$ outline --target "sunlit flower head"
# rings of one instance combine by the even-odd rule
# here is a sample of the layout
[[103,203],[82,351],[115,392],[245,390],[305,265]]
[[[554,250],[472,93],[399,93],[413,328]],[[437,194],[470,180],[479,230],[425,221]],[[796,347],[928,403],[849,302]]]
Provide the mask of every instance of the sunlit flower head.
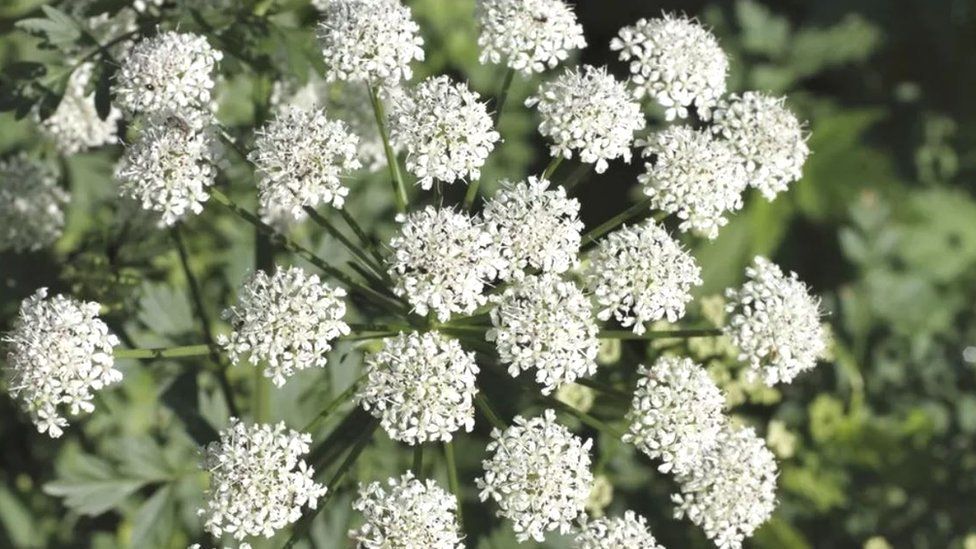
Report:
[[582,26],[578,24],[577,19],[571,7],[561,0],[482,0],[477,3],[477,17],[481,32],[478,43],[481,48],[480,62],[503,63],[513,69],[528,75],[554,68],[574,51],[586,47]]
[[49,136],[62,154],[70,155],[107,144],[114,144],[117,140],[117,127],[122,115],[118,109],[111,107],[106,118],[102,120],[99,116],[95,105],[94,92],[85,93],[93,75],[94,63],[83,63],[74,71],[69,79],[64,95],[55,112],[41,123],[41,130]]
[[572,549],[665,549],[656,541],[649,528],[645,518],[627,510],[623,517],[603,518],[585,521],[573,541]]
[[360,549],[463,549],[464,545],[457,519],[457,499],[441,488],[431,478],[424,481],[416,479],[410,471],[397,478],[390,478],[384,483],[374,482],[359,488],[359,497],[352,505],[353,509],[361,513],[364,521],[359,529],[351,531],[350,535]]

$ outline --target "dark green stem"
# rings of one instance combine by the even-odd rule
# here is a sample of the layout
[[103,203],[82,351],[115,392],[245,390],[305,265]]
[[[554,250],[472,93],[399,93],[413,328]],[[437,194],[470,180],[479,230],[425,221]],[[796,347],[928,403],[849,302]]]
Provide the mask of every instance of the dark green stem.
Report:
[[373,259],[363,251],[361,246],[357,246],[351,241],[323,216],[314,209],[308,206],[304,206],[304,210],[314,222],[324,229],[373,271],[382,278],[386,278],[388,276],[379,264],[375,263]]
[[357,379],[344,391],[331,402],[310,422],[301,431],[308,433],[317,427],[320,422],[326,419],[337,409],[344,404],[355,394],[358,389],[360,384],[365,380],[366,376],[364,375]]
[[483,394],[479,392],[474,396],[474,403],[479,410],[494,427],[502,430],[506,429],[506,425],[494,411],[483,395]]
[[423,477],[423,449],[422,445],[418,443],[413,449],[413,456],[412,471],[415,477],[419,479]]
[[584,234],[581,242],[584,247],[594,243],[601,237],[636,216],[646,211],[650,208],[651,201],[650,198],[645,198],[602,224]]
[[602,339],[641,340],[652,340],[672,338],[683,338],[712,337],[719,336],[723,333],[721,329],[701,328],[703,329],[686,329],[654,331],[647,331],[642,334],[637,334],[628,330],[601,330],[598,337]]
[[215,350],[209,345],[205,344],[199,344],[197,345],[183,346],[167,348],[149,349],[115,349],[113,354],[115,358],[122,359],[145,359],[174,358],[195,357],[209,355]]
[[562,155],[554,157],[549,164],[542,174],[541,178],[545,180],[551,180],[552,176],[565,159]]
[[407,205],[408,201],[403,177],[396,154],[391,145],[390,140],[386,126],[384,109],[376,87],[369,85],[368,90],[377,125],[384,147],[393,188],[397,211],[400,213],[405,213],[407,209]]
[[449,488],[454,495],[457,501],[457,518],[461,531],[464,531],[462,508],[462,497],[458,477],[458,473],[453,446],[453,442],[444,442],[444,453],[448,477]]
[[[499,93],[498,92],[493,119],[493,125],[497,126],[510,92],[511,85],[514,79],[515,73],[514,69],[510,68],[506,70]],[[464,198],[464,208],[469,211],[473,206],[477,198],[480,185],[480,177],[478,179],[470,182]]]

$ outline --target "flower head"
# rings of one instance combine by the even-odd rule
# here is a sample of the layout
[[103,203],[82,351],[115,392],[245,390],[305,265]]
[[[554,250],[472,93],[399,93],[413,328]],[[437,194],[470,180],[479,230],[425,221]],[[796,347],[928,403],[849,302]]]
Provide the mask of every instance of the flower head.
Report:
[[645,323],[666,319],[673,322],[684,316],[686,304],[691,301],[691,288],[702,283],[700,270],[692,255],[667,233],[666,229],[649,219],[639,225],[631,227],[624,226],[601,240],[591,257],[585,276],[588,287],[601,307],[597,318],[608,321],[612,316],[625,327],[631,327],[637,335],[645,332]]
[[7,361],[8,389],[14,399],[19,400],[41,433],[47,433],[54,438],[60,437],[68,422],[61,414],[60,407],[65,406],[71,414],[90,413],[94,408],[92,401],[95,392],[122,379],[122,373],[114,368],[113,348],[120,343],[117,337],[110,333],[107,326],[98,316],[100,305],[93,302],[82,302],[60,295],[48,298],[46,288],[41,288],[21,303],[18,317],[11,331],[1,339],[9,346]]
[[418,177],[418,184],[425,189],[430,189],[435,180],[451,183],[459,179],[479,179],[480,169],[501,137],[494,128],[486,104],[464,84],[453,82],[446,76],[428,78],[396,102],[390,116],[391,140],[407,151],[406,169]]
[[694,130],[686,126],[674,126],[650,136],[642,155],[655,157],[653,161],[646,163],[646,172],[639,177],[644,193],[652,199],[652,207],[676,215],[681,221],[679,228],[683,231],[690,231],[710,239],[717,237],[720,228],[727,224],[726,212],[732,212],[742,208],[742,194],[747,185],[746,171],[730,143],[713,138],[708,132]]
[[389,478],[385,484],[376,482],[360,487],[359,497],[353,504],[353,509],[363,514],[364,524],[357,530],[351,531],[350,535],[361,549],[463,549],[462,537],[457,520],[457,498],[441,489],[434,480],[419,481],[410,471],[397,478]]
[[458,341],[445,338],[436,332],[414,333],[385,340],[382,350],[369,356],[366,361],[367,378],[357,397],[361,405],[381,421],[381,425],[392,439],[415,445],[430,441],[452,441],[453,433],[460,429],[470,432],[474,425],[473,398],[477,391],[476,376],[479,370],[473,354],[464,351]]
[[533,539],[539,542],[544,541],[546,532],[558,529],[563,534],[569,532],[574,522],[582,516],[593,481],[589,452],[593,441],[579,439],[563,426],[558,424],[553,410],[545,410],[543,416],[529,419],[518,416],[513,420],[514,424],[503,431],[494,428],[487,450],[492,456],[483,461],[484,476],[476,480],[482,502],[492,497],[499,507],[499,515],[512,521],[517,539],[521,542]]
[[638,98],[646,94],[665,107],[668,120],[687,117],[689,107],[696,107],[700,115],[707,120],[711,109],[725,92],[728,60],[713,34],[697,22],[682,15],[665,14],[663,17],[649,20],[641,19],[635,25],[622,28],[610,44],[611,50],[620,51],[620,60],[630,62],[631,81],[635,84]]
[[632,511],[626,511],[624,517],[604,518],[587,521],[583,524],[573,543],[573,549],[664,549],[657,542],[648,527],[645,518],[637,515]]
[[92,148],[116,142],[118,123],[122,113],[113,107],[103,121],[99,116],[94,101],[94,92],[85,93],[92,77],[94,64],[90,63],[83,63],[70,76],[64,95],[55,112],[41,123],[41,128],[54,142],[61,154],[70,155]]
[[314,471],[302,457],[310,451],[311,436],[286,428],[283,422],[276,425],[256,424],[250,426],[233,417],[229,427],[220,433],[220,438],[206,446],[204,466],[211,474],[209,495],[206,507],[198,512],[206,517],[205,530],[219,539],[225,532],[240,541],[248,536],[272,537],[277,531],[301,518],[301,508],[306,505],[314,509],[319,498],[326,494],[327,488],[314,481]]
[[729,317],[725,331],[740,352],[740,359],[748,363],[750,375],[761,378],[767,385],[791,382],[798,374],[814,368],[826,350],[826,335],[820,321],[820,300],[811,295],[806,285],[792,272],[786,277],[779,267],[763,257],[756,257],[753,264],[745,271],[748,279],[740,288],[726,290],[728,302],[726,307]]
[[562,273],[577,265],[583,225],[579,218],[580,203],[575,199],[567,197],[565,188],[559,185],[549,191],[550,181],[530,176],[527,181],[515,183],[503,181],[497,194],[485,204],[483,215],[486,229],[492,238],[501,262],[499,275],[500,279],[521,278],[527,268],[535,269],[545,272]]
[[608,160],[622,158],[629,163],[631,156],[631,147],[635,133],[646,127],[639,103],[635,101],[623,83],[619,82],[603,68],[585,66],[581,69],[569,69],[556,80],[542,84],[537,95],[525,101],[528,106],[537,105],[542,121],[539,128],[541,134],[552,139],[551,155],[571,158],[574,150],[578,152],[581,162],[595,164],[596,173],[603,173],[608,168]]
[[218,343],[224,347],[233,363],[237,363],[246,354],[253,365],[265,360],[268,364],[265,374],[280,388],[296,371],[312,367],[325,367],[334,340],[351,332],[344,320],[346,290],[321,282],[317,275],[309,275],[297,267],[279,268],[271,277],[263,271],[258,271],[244,284],[239,293],[237,305],[226,310],[223,315],[232,323],[233,331],[230,336],[219,336]]
[[69,200],[69,194],[58,186],[57,173],[50,165],[30,158],[22,153],[0,160],[0,251],[11,250],[18,252],[30,250],[34,251],[51,245],[62,235],[65,222],[64,208]]
[[410,79],[412,75],[410,62],[424,60],[423,42],[418,25],[413,21],[410,10],[398,0],[330,0],[320,7],[323,13],[317,32],[326,66],[326,78],[330,81],[347,81],[366,82],[371,84],[383,82],[395,83],[401,79]]
[[759,92],[746,92],[740,96],[734,95],[722,102],[716,110],[714,130],[730,141],[744,162],[751,186],[759,190],[770,201],[780,192],[785,191],[790,183],[801,179],[803,166],[809,153],[803,126],[792,112],[786,107],[784,99],[769,96]]
[[508,67],[528,75],[553,68],[566,59],[572,51],[586,47],[582,26],[578,23],[571,7],[561,0],[482,0],[478,2],[477,17],[481,31],[478,42],[481,50],[480,62],[505,63]]
[[557,275],[545,274],[539,276],[530,275],[491,299],[495,306],[490,313],[493,328],[487,332],[486,339],[495,343],[501,363],[508,365],[509,373],[514,377],[530,369],[536,369],[535,380],[543,386],[542,392],[547,395],[559,386],[596,371],[596,357],[599,349],[598,330],[589,300],[573,283],[561,280]]

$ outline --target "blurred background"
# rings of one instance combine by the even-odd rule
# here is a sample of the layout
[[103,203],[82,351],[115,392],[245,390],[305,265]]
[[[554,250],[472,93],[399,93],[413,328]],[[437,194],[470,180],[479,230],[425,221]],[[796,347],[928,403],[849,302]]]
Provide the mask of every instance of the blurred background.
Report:
[[[760,253],[795,271],[823,297],[834,338],[831,360],[777,391],[742,382],[723,348],[691,348],[726,389],[736,413],[756,425],[780,460],[779,510],[747,546],[766,548],[976,548],[976,115],[976,4],[970,0],[671,1],[581,0],[575,3],[589,43],[579,62],[608,66],[621,77],[627,70],[607,48],[618,28],[665,11],[682,11],[710,25],[731,58],[730,91],[763,90],[787,96],[789,105],[809,124],[811,154],[802,180],[771,204],[754,195],[713,243],[691,242],[705,273],[701,316],[715,318],[723,288],[738,283],[750,258]],[[226,408],[212,382],[184,363],[125,364],[126,383],[99,401],[100,410],[56,442],[39,435],[8,397],[0,397],[0,547],[183,547],[200,530],[194,512],[206,482],[195,470],[197,444],[226,419]],[[108,305],[114,325],[141,347],[198,341],[184,278],[166,233],[124,222],[115,205],[111,174],[118,146],[56,160],[73,195],[66,233],[53,250],[28,254],[0,254],[0,329],[6,328],[20,300],[42,284]],[[490,97],[500,81],[498,68],[478,65],[472,0],[409,0],[425,35],[428,58],[418,76],[449,72]],[[657,538],[670,549],[707,546],[692,524],[670,519],[669,480],[641,460],[602,439],[598,472],[615,486],[607,513],[630,507],[647,516]],[[214,317],[255,263],[252,232],[236,220],[209,209],[185,231]],[[500,125],[505,141],[484,172],[485,188],[545,166],[548,157],[531,112],[519,104],[539,83],[519,80]],[[330,371],[305,373],[308,383],[293,382],[273,394],[273,415],[299,426],[353,378],[358,355],[344,348]],[[582,172],[578,193],[588,227],[607,219],[634,199],[640,163],[616,164],[603,176]],[[270,87],[228,55],[219,89],[221,122],[244,129],[261,119]],[[38,10],[37,0],[0,0],[0,65],[52,55],[36,49],[36,39],[13,27],[14,21]],[[389,230],[389,201],[381,175],[358,179],[348,208],[382,235]],[[33,121],[1,113],[0,156],[19,150],[51,153]],[[349,522],[349,493],[333,500],[314,528],[316,547],[341,547]],[[359,466],[361,479],[408,462],[389,441],[380,441]],[[472,547],[502,549],[515,546],[510,532],[485,518],[473,527]],[[186,1],[207,20],[233,26],[235,1]],[[459,448],[463,479],[472,484],[484,445],[474,440]],[[659,351],[630,345],[603,353],[607,367]],[[251,176],[239,165],[226,183],[253,206]],[[284,25],[309,28],[315,12],[292,1],[297,9],[278,16]],[[338,248],[309,227],[295,227],[297,236],[315,240],[322,254],[342,261]],[[237,44],[246,52],[266,47],[242,19]],[[178,24],[190,30],[200,23],[177,1]],[[246,393],[248,371],[231,371]],[[467,517],[478,514],[472,497]],[[560,539],[543,547],[567,547]]]

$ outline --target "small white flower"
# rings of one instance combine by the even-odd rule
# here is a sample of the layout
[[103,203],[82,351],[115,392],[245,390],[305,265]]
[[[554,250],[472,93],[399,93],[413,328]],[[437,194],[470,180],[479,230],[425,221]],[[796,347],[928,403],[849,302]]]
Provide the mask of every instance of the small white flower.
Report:
[[638,178],[645,194],[652,198],[652,207],[676,215],[681,221],[679,228],[712,239],[718,237],[719,229],[729,223],[725,213],[736,211],[742,207],[742,194],[748,183],[745,169],[731,145],[727,141],[715,139],[707,131],[697,131],[686,126],[673,126],[649,137],[642,156],[654,156],[653,162],[645,163],[646,171]]
[[423,315],[434,312],[442,323],[448,321],[453,314],[472,314],[477,307],[486,303],[483,293],[486,284],[496,276],[498,260],[493,250],[491,236],[483,229],[483,223],[463,213],[428,206],[423,210],[403,216],[398,234],[390,240],[389,272],[394,281],[394,294],[405,298],[418,314]]
[[17,252],[34,251],[50,246],[62,235],[65,222],[64,208],[70,199],[69,194],[58,185],[58,176],[53,167],[41,161],[29,158],[26,154],[21,153],[0,161],[0,251],[11,250]]
[[269,364],[264,373],[279,387],[298,370],[314,367],[325,367],[334,340],[351,332],[349,326],[342,320],[346,313],[345,290],[322,282],[317,275],[309,275],[298,267],[280,268],[271,276],[259,270],[240,289],[237,305],[225,310],[223,316],[232,323],[233,333],[229,336],[220,335],[217,342],[225,348],[232,362],[237,363],[247,354],[250,363],[257,364],[264,360]]
[[690,359],[663,355],[649,368],[639,367],[640,376],[628,416],[629,430],[623,437],[624,442],[633,444],[653,459],[660,459],[663,463],[657,468],[662,472],[685,473],[696,467],[704,455],[712,449],[726,420],[723,414],[724,396],[703,367]]
[[122,379],[122,373],[114,368],[113,348],[119,344],[117,337],[109,332],[107,325],[98,317],[100,304],[92,302],[83,302],[60,295],[47,299],[47,288],[42,288],[21,302],[19,314],[11,330],[1,340],[10,347],[6,360],[7,386],[12,398],[18,400],[31,417],[40,433],[45,433],[54,438],[60,437],[68,422],[59,409],[64,405],[72,415],[92,412],[94,408],[92,401],[95,392]]
[[87,93],[85,91],[91,79],[94,67],[93,63],[83,63],[74,71],[69,79],[64,95],[55,112],[41,123],[41,128],[54,142],[61,154],[70,155],[103,145],[115,143],[117,139],[117,127],[122,115],[120,111],[112,106],[105,120],[99,119],[94,100],[94,91]]
[[357,530],[350,531],[350,537],[357,542],[357,548],[365,549],[463,549],[462,537],[457,520],[457,498],[441,489],[433,480],[419,481],[410,471],[397,478],[389,478],[385,484],[376,482],[360,487],[359,497],[353,504],[353,509],[363,514],[364,524]]
[[479,370],[473,353],[465,352],[458,341],[445,338],[436,332],[414,333],[385,340],[383,348],[366,359],[366,380],[357,397],[363,408],[382,421],[381,425],[392,439],[414,445],[430,441],[452,441],[453,433],[461,429],[470,432],[474,425],[474,410],[473,399],[477,391],[476,376]]
[[553,81],[541,84],[537,96],[528,98],[526,106],[536,105],[542,120],[539,129],[541,134],[552,139],[553,143],[550,147],[551,155],[571,158],[575,149],[583,163],[595,164],[596,173],[605,173],[609,161],[620,157],[629,163],[632,156],[630,148],[635,134],[646,126],[639,102],[634,101],[624,84],[618,81],[603,68],[585,66],[581,69],[570,69]]
[[630,62],[631,81],[636,85],[637,97],[648,95],[666,108],[667,120],[687,117],[689,107],[695,107],[702,118],[709,119],[711,109],[725,92],[728,60],[713,34],[697,22],[682,15],[665,14],[662,18],[639,20],[635,25],[622,28],[610,44],[611,50],[620,51],[620,60]]
[[480,63],[504,63],[510,68],[529,75],[553,68],[566,59],[572,51],[586,47],[582,29],[571,7],[561,0],[482,0],[477,3],[477,17],[481,32],[478,43],[481,48]]
[[759,92],[746,92],[740,96],[733,95],[716,109],[714,130],[730,141],[744,162],[751,186],[760,190],[768,200],[772,200],[778,193],[786,190],[789,184],[801,179],[803,166],[810,152],[806,142],[806,137],[803,126],[792,112],[785,106],[785,99],[772,97]]
[[321,3],[322,19],[316,31],[325,61],[327,80],[366,82],[371,85],[387,82],[395,83],[401,79],[410,80],[412,73],[410,62],[424,60],[423,40],[420,35],[420,28],[412,18],[410,9],[397,0],[328,0]]
[[507,364],[509,373],[515,378],[523,371],[536,369],[535,380],[542,385],[542,394],[549,394],[559,386],[595,372],[599,343],[597,336],[599,330],[592,312],[589,300],[574,283],[561,280],[557,275],[544,274],[540,276],[529,275],[490,300],[495,306],[490,313],[493,328],[486,333],[486,340],[495,342],[501,363]]
[[473,180],[480,178],[480,169],[500,138],[485,103],[464,84],[452,82],[448,76],[431,77],[422,82],[395,103],[390,115],[390,132],[392,141],[407,151],[406,168],[418,178],[418,184],[425,189],[430,189],[435,180],[451,183],[459,179]]
[[485,204],[483,213],[486,229],[491,236],[501,261],[498,277],[504,280],[511,278],[521,278],[526,268],[555,273],[562,273],[577,266],[583,224],[579,218],[580,205],[577,199],[567,197],[565,188],[559,185],[549,191],[550,181],[530,176],[527,181],[515,183],[503,181],[497,194]]
[[624,327],[631,327],[637,335],[645,332],[645,323],[666,319],[672,323],[684,316],[686,304],[692,300],[691,289],[702,283],[700,269],[692,255],[667,233],[666,229],[650,219],[634,227],[625,226],[607,235],[592,254],[585,276],[588,287],[601,307],[597,318],[605,321],[613,317]]
[[686,517],[704,530],[705,534],[721,549],[740,549],[744,539],[748,537],[771,516],[776,504],[777,465],[773,454],[751,428],[734,426],[727,423],[712,450],[694,469],[677,477],[681,493],[672,495],[672,499],[676,505],[675,518]]
[[546,532],[556,530],[565,535],[582,515],[593,483],[589,453],[593,441],[579,439],[563,426],[558,424],[554,410],[546,409],[542,417],[528,419],[518,416],[513,420],[515,424],[502,431],[493,428],[487,450],[492,456],[483,461],[484,476],[476,479],[480,500],[494,499],[499,507],[498,515],[512,521],[516,537],[521,542],[533,539],[538,542],[544,542]]
[[813,369],[826,351],[826,335],[822,325],[819,299],[811,295],[806,285],[792,272],[786,277],[779,267],[763,257],[756,257],[753,264],[745,270],[748,279],[740,288],[726,290],[728,321],[725,331],[740,352],[739,359],[748,362],[749,373],[771,386],[777,383],[789,383],[800,373]]
[[303,505],[315,509],[319,498],[325,495],[328,488],[314,481],[314,470],[302,459],[310,450],[311,436],[286,428],[283,422],[276,425],[259,424],[249,425],[231,417],[230,427],[220,432],[220,438],[206,446],[204,466],[211,474],[210,487],[205,508],[198,513],[206,518],[205,529],[217,539],[227,533],[239,541],[248,536],[271,537],[279,530],[297,521],[301,517]]
[[655,539],[646,523],[646,519],[628,510],[623,517],[601,518],[584,522],[573,542],[573,549],[664,549]]

